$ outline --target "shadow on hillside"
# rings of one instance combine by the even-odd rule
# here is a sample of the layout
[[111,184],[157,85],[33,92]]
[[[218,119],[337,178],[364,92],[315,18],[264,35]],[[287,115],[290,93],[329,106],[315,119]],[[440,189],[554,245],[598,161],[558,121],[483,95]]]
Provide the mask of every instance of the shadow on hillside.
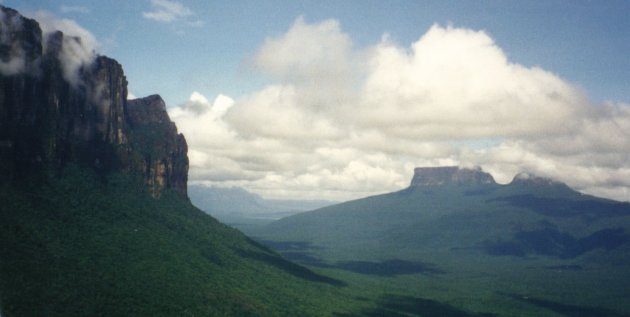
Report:
[[345,282],[322,275],[316,273],[303,266],[296,264],[276,255],[253,251],[237,250],[238,254],[246,258],[266,263],[299,278],[315,282],[325,283],[336,286],[348,286]]
[[325,268],[329,268],[333,267],[333,266],[323,261],[309,252],[291,252],[279,251],[282,255],[282,256],[291,261],[298,262],[302,264],[311,266]]
[[361,274],[382,276],[385,277],[391,277],[399,275],[423,273],[421,274],[443,274],[445,272],[428,263],[393,259],[380,262],[356,261],[352,261],[338,262],[331,267],[335,268]]
[[609,317],[630,317],[630,314],[622,314],[605,308],[595,307],[587,307],[583,306],[569,305],[547,300],[536,298],[515,294],[501,294],[513,299],[527,303],[553,311],[567,317],[600,317],[604,316]]
[[409,261],[394,259],[379,262],[361,261],[343,261],[332,264],[327,263],[307,252],[286,252],[281,254],[289,260],[315,267],[335,269],[343,270],[366,275],[375,275],[385,277],[391,277],[399,275],[412,274],[442,274],[446,272],[439,269],[434,265],[429,263],[414,261]]
[[323,261],[312,253],[311,250],[321,250],[321,247],[314,246],[308,242],[293,241],[289,242],[284,241],[280,242],[266,240],[260,242],[280,253],[287,259],[305,265],[314,267],[344,270],[360,274],[381,276],[386,277],[409,274],[441,274],[446,272],[438,269],[434,264],[416,261],[409,261],[397,259],[392,259],[379,262],[361,261],[342,261],[332,264]]
[[316,250],[320,250],[324,248],[316,246],[309,242],[299,241],[283,241],[261,240],[257,240],[257,242],[266,246],[278,252],[293,251],[301,251]]
[[584,270],[584,267],[580,265],[574,265],[571,264],[567,265],[563,265],[545,266],[541,267],[544,269],[558,271],[580,271]]
[[523,257],[532,254],[539,255],[552,256],[564,259],[570,259],[575,258],[587,252],[597,249],[612,250],[630,242],[630,235],[626,234],[623,228],[613,228],[603,229],[583,238],[577,238],[565,232],[561,232],[556,228],[546,228],[542,229],[529,231],[520,231],[514,234],[513,239],[506,241],[498,241],[494,242],[486,241],[483,247],[488,254],[500,256],[506,255]]
[[600,199],[578,200],[574,201],[563,199],[537,197],[533,195],[516,195],[503,198],[494,199],[489,201],[504,201],[514,206],[529,209],[535,212],[546,216],[557,217],[583,217],[587,220],[591,221],[597,219],[603,218],[627,216],[630,215],[630,203],[611,201]]
[[450,305],[431,300],[413,297],[390,295],[385,295],[378,301],[378,307],[355,314],[336,314],[337,317],[365,317],[388,316],[392,317],[405,316],[429,316],[452,317],[494,317],[497,315],[484,313],[478,314],[467,312]]

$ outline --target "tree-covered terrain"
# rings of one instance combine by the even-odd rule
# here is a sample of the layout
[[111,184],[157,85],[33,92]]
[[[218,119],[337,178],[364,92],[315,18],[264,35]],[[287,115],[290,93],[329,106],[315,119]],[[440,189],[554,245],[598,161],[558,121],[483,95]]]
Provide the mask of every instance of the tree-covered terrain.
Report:
[[627,316],[630,274],[630,205],[580,194],[560,183],[522,175],[508,185],[497,185],[489,174],[457,168],[418,169],[409,189],[352,201],[281,219],[264,227],[248,226],[258,242],[227,226],[190,204],[187,185],[189,164],[186,140],[169,117],[163,99],[156,95],[127,101],[127,81],[120,63],[85,49],[81,39],[58,32],[43,33],[37,21],[21,16],[18,12],[0,5],[0,316],[317,316]]
[[[496,184],[490,175],[481,171],[452,168],[417,169],[411,185],[405,190],[356,200],[281,219],[254,233],[261,241],[289,258],[357,286],[362,285],[367,294],[382,296],[393,294],[453,305],[462,310],[506,316],[625,316],[630,314],[630,307],[625,299],[630,293],[630,204],[584,195],[559,182],[524,174],[518,175],[509,185]],[[404,305],[417,305],[419,314],[424,306],[415,299]]]
[[23,17],[16,11],[0,5],[0,192],[0,315],[6,316],[314,316],[348,312],[353,300],[339,294],[346,284],[292,263],[194,207],[187,197],[188,162],[186,141],[169,118],[163,100],[157,95],[127,101],[127,80],[120,65],[113,59],[83,51],[81,39],[65,35],[61,32],[43,33],[37,21]]
[[287,261],[268,249],[252,241],[239,232],[220,223],[194,207],[185,199],[174,193],[167,193],[159,199],[152,198],[146,189],[137,187],[124,175],[110,175],[105,179],[79,168],[69,167],[56,178],[36,187],[26,184],[15,187],[3,186],[0,191],[0,301],[3,316],[270,316],[329,315],[345,306],[345,297],[340,295],[345,283],[316,273]]

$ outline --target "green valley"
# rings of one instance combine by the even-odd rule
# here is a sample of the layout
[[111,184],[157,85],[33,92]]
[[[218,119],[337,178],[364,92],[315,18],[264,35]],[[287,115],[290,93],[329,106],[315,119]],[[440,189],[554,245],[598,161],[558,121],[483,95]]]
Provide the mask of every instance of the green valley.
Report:
[[481,171],[445,167],[417,169],[411,186],[402,191],[360,199],[281,219],[256,233],[257,237],[289,258],[314,268],[320,268],[328,275],[363,287],[368,294],[383,296],[393,294],[446,303],[465,311],[494,314],[501,316],[625,316],[630,310],[624,299],[628,294],[627,282],[630,278],[630,204],[597,198],[579,193],[560,183],[524,174],[519,175],[508,185],[495,184],[490,175]]
[[0,209],[0,302],[3,316],[212,316],[220,315],[253,316],[330,315],[347,305],[342,294],[344,282],[320,275],[283,259],[273,252],[247,238],[239,232],[220,223],[194,207],[185,199],[174,193],[167,193],[157,201],[142,187],[134,186],[127,176],[115,174],[103,179],[81,168],[69,167],[59,177],[38,188],[24,184],[16,188],[1,187],[0,199],[3,203]]
[[[190,102],[170,111],[159,94],[136,99],[129,91],[124,69],[116,60],[95,53],[90,33],[70,19],[51,24],[80,31],[88,38],[67,34],[0,4],[0,316],[334,316],[338,317],[413,316],[490,317],[494,316],[571,317],[630,316],[630,204],[586,195],[554,180],[519,173],[509,185],[496,184],[493,177],[479,168],[439,167],[416,168],[410,186],[404,190],[336,204],[325,200],[291,200],[286,197],[321,189],[339,196],[345,184],[367,181],[373,172],[399,185],[399,178],[387,168],[370,168],[390,159],[378,154],[365,163],[351,160],[364,152],[336,148],[338,139],[372,141],[372,133],[359,136],[318,121],[310,128],[311,116],[285,117],[282,122],[325,135],[328,141],[297,156],[282,152],[278,140],[254,137],[259,123],[269,136],[277,135],[273,111],[263,123],[255,115],[245,119],[246,134],[232,133],[238,122],[221,121],[235,101],[223,95],[223,104],[212,105],[198,92],[193,93]],[[217,157],[192,148],[173,121],[178,111],[187,119],[210,116],[192,132],[225,133],[229,138],[207,143],[219,148]],[[191,179],[201,184],[218,182],[260,190],[271,183],[281,199],[271,200],[238,188],[189,187],[189,168],[225,164],[230,171],[208,169]],[[177,1],[149,1],[164,11],[142,12],[142,17],[167,22],[178,17],[193,17],[193,11]],[[317,166],[321,157],[330,157],[336,168],[322,166],[326,179],[310,175],[311,167],[280,173],[268,170],[304,160]],[[281,126],[282,134],[291,134],[291,148],[315,141],[293,129]],[[300,89],[273,89],[269,93],[290,101]],[[89,8],[62,6],[59,11],[89,14]],[[336,22],[330,21],[320,31],[338,33]],[[364,194],[380,188],[381,181],[366,185]],[[338,72],[312,72],[326,80]],[[222,151],[232,142],[238,143],[238,152]],[[313,114],[334,107],[317,103]],[[248,108],[231,116],[260,114]],[[310,28],[300,17],[295,24],[300,28]],[[203,21],[190,21],[190,27],[202,27]],[[334,119],[345,127],[346,115]],[[244,180],[263,182],[250,188]],[[205,131],[209,125],[218,125],[222,129]],[[243,175],[241,163],[252,169]],[[193,134],[189,140],[204,140]],[[303,197],[318,197],[315,191]]]

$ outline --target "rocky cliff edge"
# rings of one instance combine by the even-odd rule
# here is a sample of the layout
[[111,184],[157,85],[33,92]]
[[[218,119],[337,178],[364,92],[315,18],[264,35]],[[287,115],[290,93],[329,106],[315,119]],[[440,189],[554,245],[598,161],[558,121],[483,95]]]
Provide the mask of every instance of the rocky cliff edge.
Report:
[[479,168],[471,169],[454,166],[447,166],[445,167],[419,167],[414,169],[414,174],[410,186],[412,187],[431,186],[448,185],[446,184],[467,185],[496,184],[493,178],[490,174],[484,172]]
[[[183,135],[177,133],[177,129],[166,113],[164,102],[159,96],[151,96],[127,102],[127,81],[121,65],[115,60],[84,50],[81,38],[67,36],[59,31],[44,33],[37,21],[23,17],[15,10],[0,6],[0,183],[8,183],[26,179],[46,177],[70,164],[76,164],[89,167],[100,173],[121,172],[137,175],[154,197],[158,197],[166,190],[173,190],[185,196],[188,170],[187,146]],[[85,53],[79,58],[72,54],[78,50]]]

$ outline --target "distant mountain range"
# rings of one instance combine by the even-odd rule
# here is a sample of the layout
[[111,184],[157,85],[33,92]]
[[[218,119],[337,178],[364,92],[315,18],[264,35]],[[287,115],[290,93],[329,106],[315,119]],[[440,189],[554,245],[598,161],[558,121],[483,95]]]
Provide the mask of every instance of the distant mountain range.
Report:
[[321,200],[287,200],[265,199],[256,194],[247,191],[239,187],[225,188],[200,185],[189,185],[188,192],[191,202],[196,206],[202,210],[223,222],[245,230],[254,225],[266,224],[278,219],[303,212],[316,209],[337,203],[336,202]]
[[630,244],[627,223],[621,220],[630,220],[630,204],[584,195],[559,182],[526,174],[518,174],[510,184],[499,186],[490,175],[480,170],[452,167],[434,168],[416,168],[410,187],[402,191],[360,199],[285,218],[270,224],[265,231],[265,237],[286,240],[307,241],[344,248],[346,242],[351,250],[360,244],[384,251],[393,245],[411,250],[440,249],[474,249],[490,255],[511,255],[516,256],[543,255],[567,258],[579,256],[598,249],[611,250]]
[[[439,284],[444,291],[443,297],[455,301],[460,296],[487,307],[498,307],[498,302],[515,300],[505,294],[519,298],[541,298],[564,301],[578,305],[612,307],[630,313],[630,304],[620,305],[616,302],[629,294],[627,284],[630,278],[630,204],[581,194],[560,182],[523,173],[518,175],[507,185],[497,184],[491,175],[479,169],[452,167],[417,168],[409,187],[401,191],[359,199],[284,218],[270,224],[256,233],[257,238],[286,256],[304,264],[336,271],[352,272],[368,276],[407,276],[418,280],[418,284],[405,283],[400,291],[425,293],[428,285]],[[455,295],[454,289],[469,289],[467,293]],[[482,290],[496,295],[476,296]],[[617,315],[609,313],[598,313],[589,316]],[[554,271],[566,272],[556,276],[550,273]],[[521,316],[525,311],[512,313]]]

